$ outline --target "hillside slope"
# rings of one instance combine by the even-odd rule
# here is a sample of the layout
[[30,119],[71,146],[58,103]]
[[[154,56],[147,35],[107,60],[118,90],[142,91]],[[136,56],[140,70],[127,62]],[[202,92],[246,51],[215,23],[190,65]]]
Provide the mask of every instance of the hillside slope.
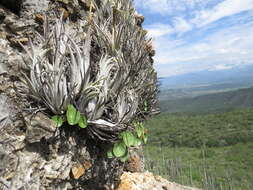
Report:
[[147,169],[169,179],[185,185],[195,186],[209,190],[252,190],[253,154],[253,109],[240,109],[228,112],[216,114],[196,115],[164,113],[155,117],[147,122],[146,125],[150,134],[150,140],[145,149],[147,161]]

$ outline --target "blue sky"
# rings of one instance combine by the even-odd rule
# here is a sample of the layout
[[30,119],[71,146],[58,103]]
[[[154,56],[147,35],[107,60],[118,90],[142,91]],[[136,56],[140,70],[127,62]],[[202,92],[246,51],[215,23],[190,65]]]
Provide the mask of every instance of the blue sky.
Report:
[[149,36],[153,38],[156,51],[155,62],[155,66],[159,77],[164,77],[205,70],[218,70],[244,66],[248,64],[253,64],[253,0],[135,0],[135,7],[139,13],[145,16],[144,28],[149,31]]

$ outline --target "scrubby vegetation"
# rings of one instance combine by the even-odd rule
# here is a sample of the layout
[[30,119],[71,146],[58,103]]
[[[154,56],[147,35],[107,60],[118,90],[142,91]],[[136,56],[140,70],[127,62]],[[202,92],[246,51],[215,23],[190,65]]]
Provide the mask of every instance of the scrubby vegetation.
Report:
[[253,188],[252,180],[253,166],[253,109],[241,109],[223,113],[202,115],[192,114],[172,114],[164,113],[149,120],[146,124],[150,134],[150,140],[145,149],[145,153],[147,158],[147,168],[152,171],[170,179],[186,185],[195,186],[207,189],[217,190],[221,189],[249,190]]

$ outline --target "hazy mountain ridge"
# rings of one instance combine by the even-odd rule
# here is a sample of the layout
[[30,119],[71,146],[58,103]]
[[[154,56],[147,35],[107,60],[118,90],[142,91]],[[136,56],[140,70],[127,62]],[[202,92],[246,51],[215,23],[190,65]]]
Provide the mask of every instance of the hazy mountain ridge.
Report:
[[160,89],[178,88],[193,87],[191,86],[207,85],[225,83],[231,84],[242,83],[246,83],[253,82],[253,65],[245,65],[247,66],[240,67],[236,67],[231,69],[221,70],[208,70],[190,73],[174,76],[169,77],[159,78],[160,84]]
[[248,88],[236,90],[225,92],[210,94],[199,96],[191,98],[184,98],[173,100],[160,100],[161,111],[172,112],[205,112],[216,111],[227,110],[237,108],[246,108],[253,107],[253,87],[249,88]]
[[225,83],[206,85],[201,85],[191,86],[183,88],[177,88],[165,89],[161,89],[160,94],[159,92],[158,97],[160,101],[167,100],[173,100],[183,98],[191,98],[203,95],[231,91],[240,89],[244,88],[248,88],[251,87],[253,82],[248,82],[229,83]]

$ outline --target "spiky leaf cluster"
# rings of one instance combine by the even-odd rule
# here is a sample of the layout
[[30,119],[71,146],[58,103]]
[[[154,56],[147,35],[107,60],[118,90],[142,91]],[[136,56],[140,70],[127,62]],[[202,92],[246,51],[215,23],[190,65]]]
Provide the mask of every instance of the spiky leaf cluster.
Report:
[[[62,115],[66,113],[67,107],[70,104],[74,105],[79,112],[87,118],[88,125],[87,130],[92,137],[100,140],[114,142],[119,139],[119,134],[128,128],[139,113],[148,112],[147,101],[150,105],[154,98],[156,89],[155,84],[156,80],[156,76],[150,60],[150,50],[149,48],[151,41],[146,39],[146,33],[137,23],[135,15],[136,14],[131,1],[125,0],[105,0],[99,2],[99,7],[96,1],[91,1],[95,8],[94,14],[87,17],[87,25],[84,30],[85,40],[83,43],[77,43],[74,36],[70,36],[70,34],[67,30],[62,19],[57,20],[52,28],[47,21],[44,24],[44,33],[41,37],[38,33],[40,41],[35,46],[31,41],[28,47],[24,47],[30,59],[29,66],[29,73],[24,74],[25,83],[29,91],[29,96],[42,103],[56,115]],[[92,60],[91,50],[91,41],[98,47],[98,60]],[[97,67],[97,72],[93,72],[92,67]]]
[[78,45],[71,38],[66,31],[63,24],[62,19],[56,21],[54,28],[50,30],[50,27],[46,19],[44,26],[44,35],[42,36],[38,34],[39,41],[37,45],[34,45],[30,40],[29,44],[29,48],[24,47],[29,57],[29,74],[24,73],[24,82],[29,89],[29,93],[28,95],[42,103],[55,114],[63,114],[66,110],[68,104],[81,97],[85,96],[89,99],[96,95],[93,93],[98,91],[98,85],[91,84],[89,68],[90,66],[90,46],[91,40],[90,31],[87,32],[85,43],[82,47]]
[[[96,8],[95,14],[93,18],[93,26],[96,41],[102,52],[108,54],[116,60],[118,65],[118,72],[116,73],[117,83],[112,91],[117,95],[121,95],[124,97],[132,97],[131,104],[138,104],[133,106],[135,111],[138,106],[138,112],[148,112],[147,105],[149,105],[149,112],[150,112],[156,99],[156,72],[154,71],[150,54],[152,47],[151,39],[148,39],[146,35],[146,31],[139,26],[136,12],[132,4],[131,0],[105,0],[101,2],[99,8],[93,0],[93,2]],[[129,118],[134,117],[131,113]],[[145,106],[145,101],[146,103],[146,109]]]

